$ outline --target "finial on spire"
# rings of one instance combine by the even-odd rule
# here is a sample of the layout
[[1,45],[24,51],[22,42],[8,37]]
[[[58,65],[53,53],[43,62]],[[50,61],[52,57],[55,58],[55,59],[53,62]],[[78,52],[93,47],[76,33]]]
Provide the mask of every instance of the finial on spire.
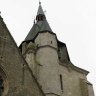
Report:
[[41,1],[39,0],[39,5],[41,5]]

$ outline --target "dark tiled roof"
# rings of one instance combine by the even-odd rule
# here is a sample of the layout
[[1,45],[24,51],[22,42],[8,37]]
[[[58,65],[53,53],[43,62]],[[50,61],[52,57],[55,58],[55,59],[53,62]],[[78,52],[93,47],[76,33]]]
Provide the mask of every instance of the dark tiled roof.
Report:
[[[49,32],[53,32],[52,31],[47,21],[42,8],[41,4],[40,2],[39,6],[36,18],[38,19],[36,19],[37,21],[33,26],[27,36],[24,41],[27,41],[34,40],[34,39],[37,35],[38,33],[44,31],[42,32],[46,31],[44,32],[48,31]],[[40,19],[39,20],[39,18],[40,18]],[[42,19],[41,20],[41,18],[42,18]]]
[[38,10],[37,15],[41,14],[44,15],[44,13],[41,5],[40,3]]
[[52,31],[46,19],[45,20],[37,22],[37,23],[33,25],[33,26],[29,33],[25,39],[25,41],[33,40],[39,32],[46,31],[52,32]]

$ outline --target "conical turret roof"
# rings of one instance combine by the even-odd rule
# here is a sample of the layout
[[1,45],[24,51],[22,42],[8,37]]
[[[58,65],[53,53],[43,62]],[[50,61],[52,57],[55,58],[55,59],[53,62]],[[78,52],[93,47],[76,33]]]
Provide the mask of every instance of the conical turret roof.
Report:
[[41,2],[39,2],[39,6],[38,10],[37,15],[41,14],[44,15],[43,8],[42,10]]
[[46,17],[42,8],[41,4],[40,2],[39,6],[36,18],[36,23],[34,23],[34,24],[27,36],[24,41],[27,41],[34,40],[38,33],[40,32],[47,31],[52,33],[52,31],[46,19]]

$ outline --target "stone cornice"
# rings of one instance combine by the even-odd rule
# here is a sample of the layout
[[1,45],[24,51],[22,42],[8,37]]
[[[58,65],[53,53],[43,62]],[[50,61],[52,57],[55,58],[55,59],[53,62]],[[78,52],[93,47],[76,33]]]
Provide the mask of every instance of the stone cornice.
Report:
[[57,48],[54,47],[49,45],[46,45],[42,46],[38,46],[37,50],[41,48],[49,47],[55,49],[57,52]]
[[88,75],[89,71],[85,70],[74,65],[69,61],[70,62],[65,63],[65,64],[60,62],[59,64],[64,66],[68,68],[69,67],[76,71],[86,75]]

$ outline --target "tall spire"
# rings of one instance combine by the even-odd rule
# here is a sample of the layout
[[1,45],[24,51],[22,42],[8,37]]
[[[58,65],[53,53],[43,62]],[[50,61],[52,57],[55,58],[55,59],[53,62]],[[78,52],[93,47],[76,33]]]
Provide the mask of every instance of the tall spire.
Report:
[[38,10],[37,15],[41,14],[44,15],[43,9],[42,8],[40,0],[39,2],[39,6]]
[[27,41],[34,40],[38,33],[43,32],[47,32],[45,31],[53,33],[46,19],[46,17],[42,8],[41,3],[39,0],[39,7],[37,12],[36,21],[38,22],[34,22],[34,24],[29,33],[25,39],[25,41]]
[[46,19],[43,9],[42,8],[40,0],[39,2],[39,6],[36,18],[37,22],[42,20]]

